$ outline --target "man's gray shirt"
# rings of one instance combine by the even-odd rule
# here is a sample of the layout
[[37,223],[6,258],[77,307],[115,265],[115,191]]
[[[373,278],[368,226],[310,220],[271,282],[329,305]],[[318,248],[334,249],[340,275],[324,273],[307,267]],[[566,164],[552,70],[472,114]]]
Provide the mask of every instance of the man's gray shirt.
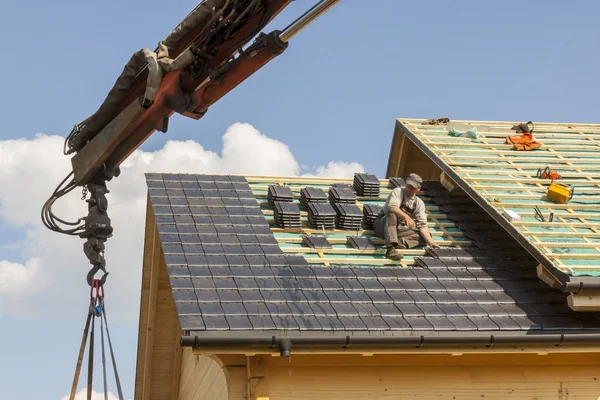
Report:
[[427,226],[427,217],[425,211],[425,205],[422,199],[421,199],[415,195],[411,197],[407,195],[404,188],[395,188],[390,193],[382,210],[383,215],[387,214],[391,206],[395,206],[399,208],[413,219],[418,229],[420,229]]

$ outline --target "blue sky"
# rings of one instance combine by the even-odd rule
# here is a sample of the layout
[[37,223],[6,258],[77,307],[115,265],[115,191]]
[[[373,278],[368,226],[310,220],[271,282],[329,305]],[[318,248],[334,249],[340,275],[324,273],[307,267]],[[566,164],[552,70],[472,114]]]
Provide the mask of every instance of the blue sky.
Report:
[[[266,136],[286,143],[305,172],[331,161],[359,161],[367,171],[384,177],[395,117],[424,118],[448,116],[452,119],[465,119],[600,123],[598,96],[600,92],[600,32],[597,27],[600,3],[596,1],[421,1],[382,0],[368,1],[345,0],[294,39],[285,52],[211,108],[199,122],[176,115],[171,119],[168,134],[156,133],[141,147],[147,152],[161,149],[167,140],[193,139],[209,150],[220,153],[223,133],[235,122],[250,123]],[[166,3],[155,0],[85,2],[72,0],[35,1],[4,0],[0,6],[0,36],[5,39],[0,74],[2,79],[0,147],[4,141],[21,138],[32,139],[37,132],[65,136],[72,126],[96,110],[132,53],[143,47],[153,48],[197,4],[190,0]],[[47,298],[48,305],[35,316],[24,318],[0,313],[0,355],[1,398],[58,399],[68,393],[85,314],[53,316],[57,299]],[[137,339],[137,318],[114,322],[113,334],[126,396],[132,397]],[[26,228],[0,219],[0,260],[25,263],[23,252],[5,246],[24,237]],[[270,25],[271,29],[282,28],[316,1],[297,0]],[[48,154],[61,153],[62,147],[47,148]],[[29,179],[26,172],[20,178],[25,185]],[[63,236],[64,241],[79,240]]]

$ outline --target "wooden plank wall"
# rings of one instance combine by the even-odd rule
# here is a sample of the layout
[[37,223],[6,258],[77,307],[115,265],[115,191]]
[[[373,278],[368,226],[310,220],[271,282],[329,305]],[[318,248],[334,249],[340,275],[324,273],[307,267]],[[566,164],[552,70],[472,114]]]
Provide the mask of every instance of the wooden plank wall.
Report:
[[410,173],[415,173],[419,175],[425,180],[436,181],[440,180],[441,169],[418,148],[414,143],[407,139],[398,126],[396,126],[386,173],[386,178],[397,177],[405,178]]
[[309,399],[313,400],[338,399],[442,399],[455,400],[474,399],[495,400],[514,399],[559,400],[574,399],[597,400],[600,395],[600,358],[597,354],[553,354],[547,355],[525,354],[467,355],[459,356],[445,355],[347,356],[339,355],[317,356],[292,355],[291,359],[267,356],[263,357],[268,366],[266,372],[268,383],[262,386],[266,390],[254,395],[274,400]]
[[153,214],[148,199],[142,282],[142,288],[140,308],[140,318],[138,342],[138,355],[136,371],[135,400],[176,400],[179,389],[179,375],[182,351],[179,345],[179,340],[182,335],[164,258]]
[[182,365],[180,378],[179,395],[178,400],[228,400],[228,390],[226,377],[221,364],[212,358],[194,354],[192,348],[186,348],[183,352]]

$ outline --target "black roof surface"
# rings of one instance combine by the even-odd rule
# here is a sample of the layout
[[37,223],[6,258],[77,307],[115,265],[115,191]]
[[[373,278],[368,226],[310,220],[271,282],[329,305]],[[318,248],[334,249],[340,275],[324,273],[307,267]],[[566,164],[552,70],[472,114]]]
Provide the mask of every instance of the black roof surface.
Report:
[[454,214],[462,231],[474,238],[478,247],[429,250],[427,255],[418,259],[416,267],[336,265],[326,266],[309,264],[302,255],[286,254],[281,250],[246,179],[241,176],[158,174],[147,174],[146,179],[182,329],[186,331],[297,331],[312,332],[335,331],[347,334],[370,334],[387,332],[395,335],[476,333],[585,332],[600,331],[600,313],[576,312],[567,307],[566,295],[539,280],[536,274],[536,262],[499,229],[494,229],[495,221],[486,219],[486,214],[467,198],[460,199],[443,191],[438,183],[425,183],[424,188],[450,216]]

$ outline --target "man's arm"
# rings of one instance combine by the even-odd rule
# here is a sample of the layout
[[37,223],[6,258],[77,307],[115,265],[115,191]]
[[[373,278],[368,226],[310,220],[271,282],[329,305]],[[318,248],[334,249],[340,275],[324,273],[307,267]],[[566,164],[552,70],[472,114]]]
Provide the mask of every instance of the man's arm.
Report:
[[417,208],[415,217],[418,229],[421,235],[428,245],[433,248],[439,248],[440,246],[434,241],[432,236],[428,228],[427,224],[428,222],[426,212],[425,205],[422,201],[418,200],[416,206]]
[[416,225],[414,221],[409,215],[402,211],[399,207],[395,206],[390,206],[389,208],[389,212],[394,214],[400,218],[404,220],[408,228],[413,229]]
[[427,226],[425,226],[421,228],[420,227],[419,231],[428,245],[433,248],[438,248],[440,247],[433,239],[429,230]]

